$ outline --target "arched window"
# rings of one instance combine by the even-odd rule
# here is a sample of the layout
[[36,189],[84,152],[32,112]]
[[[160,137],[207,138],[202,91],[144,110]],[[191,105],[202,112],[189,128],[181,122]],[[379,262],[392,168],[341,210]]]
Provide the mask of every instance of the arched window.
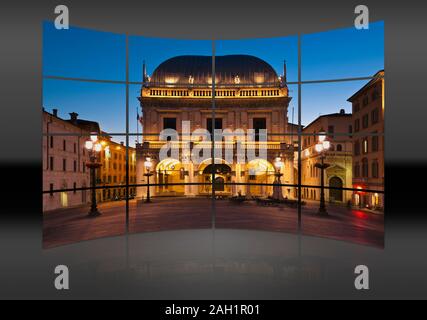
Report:
[[341,144],[337,144],[337,151],[342,151],[342,145]]

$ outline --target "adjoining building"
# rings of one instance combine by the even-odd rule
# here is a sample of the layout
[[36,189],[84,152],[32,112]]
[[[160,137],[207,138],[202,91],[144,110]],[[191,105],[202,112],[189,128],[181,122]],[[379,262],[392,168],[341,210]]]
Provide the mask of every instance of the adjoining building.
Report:
[[[352,103],[353,113],[352,119],[354,132],[353,139],[353,188],[384,191],[384,84],[384,69],[374,74],[374,78],[347,100]],[[353,193],[353,201],[354,205],[362,207],[368,207],[374,209],[383,209],[384,205],[384,198],[383,193],[369,192],[365,192],[361,190]]]
[[321,154],[314,149],[319,140],[319,133],[324,133],[328,136],[326,138],[330,143],[330,148],[325,153],[324,162],[329,165],[325,170],[325,177],[324,183],[325,187],[334,187],[331,189],[325,188],[325,200],[331,202],[346,203],[352,199],[352,192],[334,188],[352,188],[352,138],[347,133],[351,133],[352,113],[346,113],[343,108],[337,113],[322,115],[317,118],[303,129],[301,160],[301,183],[303,186],[301,192],[302,199],[313,200],[320,200],[320,189],[318,188],[321,184],[321,169],[316,166],[320,161]]
[[[98,171],[97,169],[97,186],[111,187],[97,190],[97,200],[101,202],[122,199],[126,197],[126,147],[123,142],[119,143],[112,141],[110,136],[103,132],[100,142],[103,148],[99,155],[101,164],[102,165]],[[136,184],[136,161],[135,148],[130,147],[128,148],[129,160],[129,184]],[[129,187],[129,195],[134,196],[136,195],[136,187]]]
[[[216,194],[227,195],[267,196],[273,194],[273,186],[264,184],[272,184],[275,179],[275,162],[280,162],[281,183],[295,184],[294,146],[288,134],[288,107],[291,100],[286,82],[286,64],[281,76],[266,62],[256,57],[248,55],[215,56],[215,102],[214,123],[212,123],[213,114],[212,109],[213,93],[212,76],[212,56],[177,56],[163,62],[154,71],[150,78],[146,73],[144,64],[143,81],[139,99],[142,111],[141,123],[144,131],[144,140],[142,144],[137,145],[137,182],[142,183],[147,180],[144,163],[148,157],[152,162],[153,177],[149,180],[157,185],[150,188],[151,195],[161,196],[174,195],[191,196],[211,194],[213,184]],[[215,129],[244,130],[252,129],[256,132],[254,141],[243,141],[246,150],[255,149],[264,144],[267,150],[267,158],[243,162],[237,161],[235,153],[231,162],[223,158],[212,160],[212,156],[198,164],[187,160],[189,156],[182,152],[175,158],[159,159],[159,151],[167,142],[158,138],[163,129],[172,129],[183,134],[182,121],[189,121],[191,132],[197,129],[205,129],[211,132]],[[235,151],[236,141],[217,141],[214,148],[224,151],[231,147]],[[282,190],[285,197],[294,197],[294,187],[284,186]],[[137,198],[144,198],[146,193],[145,186],[137,189]],[[264,130],[268,131],[267,141],[259,141],[260,134]],[[201,146],[205,141],[192,141],[192,146]],[[259,183],[248,187],[243,183]],[[211,181],[213,173],[215,171],[215,181]],[[180,136],[181,143],[186,137]]]
[[[58,117],[57,109],[53,109],[52,113],[43,110],[43,133],[44,133],[42,146],[43,156],[43,190],[51,190],[84,188],[90,186],[90,181],[89,170],[85,167],[89,160],[89,156],[84,146],[87,139],[91,132],[99,132],[99,124],[96,122],[79,119],[77,113],[70,113],[70,119],[66,120]],[[49,194],[43,194],[43,212],[61,208],[70,207],[87,204],[90,200],[89,191],[85,190],[81,191],[73,191],[53,192]],[[48,135],[53,133],[57,135]]]

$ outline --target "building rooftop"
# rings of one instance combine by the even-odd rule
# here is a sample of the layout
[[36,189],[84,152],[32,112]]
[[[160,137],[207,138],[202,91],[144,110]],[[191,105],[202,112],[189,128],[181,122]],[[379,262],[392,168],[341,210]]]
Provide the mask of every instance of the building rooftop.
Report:
[[[218,85],[251,85],[262,84],[279,85],[280,81],[276,72],[270,64],[263,60],[254,56],[248,55],[226,55],[215,57],[215,83]],[[188,55],[172,57],[161,63],[154,71],[149,80],[150,85],[210,85],[212,81],[212,56]]]
[[383,78],[384,76],[384,70],[380,70],[375,74],[371,80],[355,93],[349,98],[346,101],[353,102],[355,98],[361,94],[365,89],[369,87],[373,84],[377,82],[378,80]]
[[305,130],[315,123],[321,119],[325,117],[351,117],[352,115],[352,113],[345,113],[345,111],[344,109],[340,109],[340,112],[327,114],[318,116],[318,117],[311,122],[306,126],[305,126],[303,130]]

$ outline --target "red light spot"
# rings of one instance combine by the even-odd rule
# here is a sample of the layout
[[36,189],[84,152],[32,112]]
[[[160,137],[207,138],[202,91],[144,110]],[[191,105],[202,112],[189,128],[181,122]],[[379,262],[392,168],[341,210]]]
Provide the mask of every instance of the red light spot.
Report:
[[367,217],[366,213],[365,213],[362,211],[358,210],[354,210],[353,212],[356,217],[361,219],[365,219]]

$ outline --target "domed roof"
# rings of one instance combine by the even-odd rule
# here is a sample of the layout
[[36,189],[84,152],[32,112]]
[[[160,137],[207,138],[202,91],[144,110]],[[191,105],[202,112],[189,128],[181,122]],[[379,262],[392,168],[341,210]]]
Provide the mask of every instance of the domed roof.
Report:
[[[215,80],[216,85],[250,85],[263,84],[278,85],[279,81],[278,76],[274,69],[265,61],[252,55],[225,55],[215,57]],[[150,84],[167,85],[207,85],[211,83],[212,67],[212,56],[198,56],[186,55],[184,56],[177,56],[169,59],[161,63],[154,71],[150,79]]]

